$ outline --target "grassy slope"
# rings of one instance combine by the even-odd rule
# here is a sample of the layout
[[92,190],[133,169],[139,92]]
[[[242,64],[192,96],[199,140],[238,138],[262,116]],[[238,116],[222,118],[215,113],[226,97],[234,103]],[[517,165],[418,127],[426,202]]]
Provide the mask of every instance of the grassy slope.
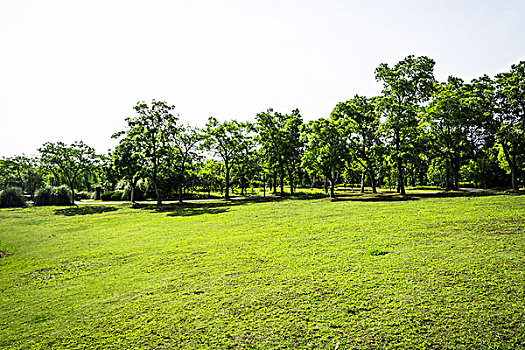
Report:
[[6,250],[13,255],[0,258],[0,348],[139,348],[269,348],[436,347],[525,347],[525,196],[492,196],[486,197],[428,198],[406,201],[371,201],[285,200],[277,202],[204,204],[184,207],[174,206],[163,211],[115,206],[0,210],[0,250]]

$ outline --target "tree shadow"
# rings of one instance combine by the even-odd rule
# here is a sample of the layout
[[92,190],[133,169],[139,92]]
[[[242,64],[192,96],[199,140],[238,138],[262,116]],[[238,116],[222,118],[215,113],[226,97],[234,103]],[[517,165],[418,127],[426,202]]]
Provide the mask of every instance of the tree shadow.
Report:
[[64,209],[56,209],[54,214],[57,215],[69,216],[84,215],[89,215],[98,214],[120,210],[118,208],[110,206],[90,205],[86,205],[86,206],[66,208]]
[[339,202],[350,201],[373,202],[393,202],[414,201],[422,199],[415,196],[409,196],[411,195],[404,196],[397,194],[354,194],[352,195],[348,195],[338,196],[330,200],[333,201]]
[[471,191],[452,191],[448,192],[444,191],[432,192],[410,193],[404,196],[394,192],[372,194],[368,193],[363,194],[343,195],[337,197],[332,201],[352,201],[377,202],[413,201],[428,198],[446,198],[469,197],[480,197],[508,195],[517,196],[525,195],[525,192],[497,191],[487,190],[473,192]]
[[186,216],[193,216],[207,214],[217,214],[227,212],[231,206],[237,205],[241,204],[233,201],[232,201],[218,201],[214,202],[194,203],[189,203],[167,204],[159,206],[155,204],[133,204],[132,209],[145,210],[160,213],[167,213],[167,216],[173,217]]
[[259,196],[239,198],[233,198],[229,200],[214,200],[199,202],[187,202],[172,204],[164,204],[158,207],[156,204],[136,203],[131,207],[140,210],[146,210],[161,213],[167,213],[168,216],[191,216],[207,214],[218,214],[226,212],[232,207],[241,205],[271,202],[278,202],[288,200],[315,200],[324,199],[336,202],[350,201],[373,202],[393,202],[416,201],[427,198],[468,197],[494,196],[505,195],[525,195],[525,192],[513,193],[488,190],[490,191],[470,192],[466,191],[454,192],[447,192],[443,191],[424,193],[414,193],[403,196],[395,192],[377,193],[364,193],[340,194],[335,198],[330,198],[325,194],[305,194],[278,196],[273,195],[267,196]]

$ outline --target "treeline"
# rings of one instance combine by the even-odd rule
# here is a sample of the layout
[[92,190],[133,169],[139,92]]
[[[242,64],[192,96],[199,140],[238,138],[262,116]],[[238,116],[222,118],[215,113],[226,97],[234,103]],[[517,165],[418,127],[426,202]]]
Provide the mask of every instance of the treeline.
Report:
[[253,187],[285,196],[285,186],[292,196],[298,187],[325,186],[331,197],[335,196],[335,184],[360,184],[362,192],[367,184],[375,194],[378,187],[391,187],[403,195],[407,186],[434,186],[449,190],[458,190],[462,184],[484,188],[509,186],[516,191],[524,180],[525,152],[525,61],[511,66],[510,70],[491,77],[486,75],[467,83],[456,77],[449,77],[446,82],[437,82],[433,73],[435,62],[427,57],[409,56],[391,67],[382,63],[375,71],[375,79],[383,85],[382,95],[373,97],[356,96],[335,106],[330,116],[306,123],[297,109],[287,114],[269,109],[256,115],[254,122],[220,121],[211,116],[203,129],[182,124],[173,112],[175,107],[165,102],[153,100],[150,105],[141,101],[134,108],[135,114],[127,119],[127,128],[112,135],[119,141],[117,147],[107,155],[97,155],[93,149],[82,142],[67,145],[61,142],[44,144],[36,157],[17,156],[0,160],[0,188],[17,187],[31,197],[39,187],[67,184],[74,201],[76,191],[92,191],[95,185],[110,190],[126,189],[125,197],[132,201],[146,197],[156,198],[159,205],[164,198],[177,198],[181,200],[191,192],[220,192],[228,199],[233,185],[242,193]]

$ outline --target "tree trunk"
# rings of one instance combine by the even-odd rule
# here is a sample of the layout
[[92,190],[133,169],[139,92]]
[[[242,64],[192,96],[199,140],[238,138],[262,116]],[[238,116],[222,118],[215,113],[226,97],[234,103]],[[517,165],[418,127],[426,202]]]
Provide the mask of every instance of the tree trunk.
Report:
[[361,184],[360,193],[364,193],[365,183],[366,173],[366,169],[364,169],[361,176]]
[[230,199],[230,195],[229,193],[230,187],[229,189],[230,183],[230,168],[228,164],[228,162],[225,162],[226,171],[225,184],[225,199]]
[[369,175],[370,179],[370,181],[372,189],[372,193],[376,194],[377,192],[375,177],[375,175],[372,167],[370,166],[368,170]]
[[458,157],[453,157],[452,159],[452,163],[453,183],[453,188],[455,191],[459,191],[459,170],[460,166],[459,165],[459,160],[456,158]]
[[283,197],[284,195],[284,167],[281,160],[280,164],[279,162],[280,174],[280,196]]
[[517,174],[518,170],[516,164],[515,153],[513,153],[511,158],[510,152],[508,148],[504,142],[501,142],[502,146],[506,160],[511,170],[512,188],[514,190],[518,192],[519,188],[517,180]]
[[512,186],[513,190],[517,191],[519,190],[518,177],[518,170],[516,164],[516,157],[514,152],[512,155],[512,161],[513,167],[511,167]]
[[336,179],[335,181],[335,176],[331,175],[333,176],[329,179],[330,185],[330,198],[335,198],[335,185]]
[[294,182],[293,171],[293,167],[291,170],[289,167],[288,172],[290,187],[290,192],[291,196],[294,196]]
[[395,135],[395,136],[396,157],[398,174],[397,173],[398,179],[398,191],[401,195],[406,196],[405,187],[404,180],[405,182],[403,171],[403,167],[402,160],[400,156],[400,141],[399,130],[396,130]]
[[75,203],[75,193],[73,184],[70,184],[70,186],[72,197],[71,196],[72,200],[71,204],[73,205],[77,205]]
[[162,204],[162,200],[160,196],[160,192],[156,181],[153,181],[154,185],[154,187],[157,199],[157,206],[163,205]]
[[131,185],[131,191],[130,196],[130,200],[133,204],[135,202],[134,197],[135,199],[135,191],[136,185],[132,180]]
[[263,196],[266,197],[266,173],[264,173],[263,176]]
[[450,161],[448,158],[446,161],[445,167],[446,166],[445,186],[445,189],[447,192],[451,190],[450,172]]
[[277,174],[275,171],[273,174],[273,194],[276,195],[277,193]]

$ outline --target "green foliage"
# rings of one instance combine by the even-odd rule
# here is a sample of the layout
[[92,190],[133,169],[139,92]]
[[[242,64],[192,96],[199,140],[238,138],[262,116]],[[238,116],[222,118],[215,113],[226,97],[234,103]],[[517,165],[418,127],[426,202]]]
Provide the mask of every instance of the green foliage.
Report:
[[206,125],[205,134],[205,138],[202,147],[206,149],[216,156],[220,157],[223,162],[225,175],[225,199],[229,199],[230,195],[230,172],[235,163],[238,163],[250,139],[250,133],[252,129],[252,125],[248,123],[241,123],[236,120],[220,122],[215,117],[210,117]]
[[115,191],[108,191],[101,194],[101,200],[104,201],[119,201],[123,200],[125,191],[119,190]]
[[40,189],[36,191],[34,198],[34,206],[56,206],[71,205],[72,203],[71,199],[72,195],[70,189],[65,185],[55,187],[45,187]]
[[179,194],[179,201],[182,202],[184,189],[186,186],[187,179],[195,163],[200,157],[198,153],[199,145],[204,137],[200,129],[188,126],[181,126],[173,138],[172,157],[171,161],[174,166],[175,177],[178,179]]
[[388,254],[389,252],[387,251],[375,248],[369,251],[369,254],[373,256],[380,256]]
[[73,204],[75,200],[74,187],[78,178],[82,175],[95,169],[100,159],[93,148],[80,141],[76,141],[69,146],[62,142],[51,143],[47,142],[39,149],[41,166],[48,172],[58,179],[64,179],[70,190],[70,200]]
[[121,198],[122,200],[129,201],[138,201],[143,200],[145,199],[144,194],[140,188],[138,187],[135,188],[134,193],[134,197],[132,200],[131,195],[131,189],[130,187],[126,187],[123,191]]
[[370,178],[373,193],[377,193],[376,186],[376,170],[379,166],[380,158],[383,154],[383,147],[381,139],[380,126],[380,115],[376,106],[376,98],[368,98],[356,95],[353,99],[338,104],[334,109],[331,115],[333,119],[339,120],[344,128],[344,132],[347,136],[349,144],[348,149],[351,153],[352,159],[359,163],[363,169],[365,169]]
[[346,161],[349,159],[349,151],[347,138],[341,119],[325,119],[321,118],[306,125],[304,129],[303,137],[306,143],[306,147],[302,159],[302,164],[309,172],[321,175],[327,178],[330,182],[330,197],[335,197],[334,188],[337,180],[340,174],[344,169]]
[[[262,147],[262,152],[266,165],[271,172],[278,173],[280,180],[281,196],[284,195],[284,181],[285,173],[287,170],[290,183],[291,194],[294,195],[294,178],[298,171],[304,146],[303,140],[301,137],[301,130],[303,123],[302,118],[298,109],[293,110],[291,114],[283,114],[275,111],[271,108],[264,112],[256,114],[258,136],[257,137]],[[273,167],[277,169],[270,169]]]
[[9,187],[20,187],[23,191],[32,197],[37,189],[43,186],[44,180],[42,173],[38,167],[37,160],[33,157],[28,157],[22,154],[21,156],[17,156],[0,159],[0,190]]
[[169,177],[169,173],[171,149],[171,142],[174,136],[179,132],[178,117],[171,113],[175,106],[169,105],[165,102],[153,100],[150,106],[144,102],[138,102],[134,109],[137,115],[125,119],[128,124],[128,129],[124,132],[117,133],[115,136],[126,135],[120,145],[122,153],[116,160],[119,169],[126,172],[126,178],[131,182],[136,181],[139,173],[151,179],[154,188],[157,201],[160,205],[162,201],[162,184]]
[[446,190],[459,190],[460,169],[472,156],[477,145],[476,140],[479,133],[476,123],[475,109],[470,108],[469,93],[472,88],[470,85],[465,85],[461,79],[453,77],[449,77],[447,82],[437,85],[436,91],[426,110],[426,116],[428,120],[429,133],[427,139],[429,146],[429,153],[435,159],[441,160],[438,164],[445,171],[443,184]]
[[94,192],[86,191],[80,191],[76,194],[79,195],[81,199],[87,200],[89,199],[93,199],[94,195]]
[[26,200],[21,189],[14,187],[8,187],[0,192],[0,208],[26,207]]
[[220,189],[222,192],[222,188],[224,181],[224,170],[222,169],[223,165],[219,162],[212,159],[208,159],[204,162],[201,162],[198,166],[198,178],[200,181],[200,186],[205,190],[209,192]]
[[401,194],[405,194],[405,166],[409,159],[417,156],[419,151],[422,119],[420,114],[423,110],[423,105],[432,95],[435,85],[435,80],[433,75],[434,61],[426,56],[416,57],[410,55],[391,68],[385,63],[381,64],[375,71],[376,80],[381,81],[383,85],[382,95],[379,100],[379,106],[385,119],[384,128],[390,144],[391,155],[396,163],[398,180],[398,184]]

